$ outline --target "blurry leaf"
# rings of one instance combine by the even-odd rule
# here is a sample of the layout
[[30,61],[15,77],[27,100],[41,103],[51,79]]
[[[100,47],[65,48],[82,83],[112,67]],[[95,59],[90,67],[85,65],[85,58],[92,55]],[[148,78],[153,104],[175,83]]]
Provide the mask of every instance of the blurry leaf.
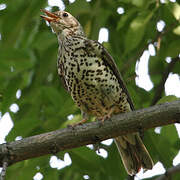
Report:
[[138,7],[142,7],[144,3],[144,1],[142,0],[132,0],[132,4],[136,5]]
[[76,0],[76,2],[71,4],[71,5],[66,8],[67,11],[71,12],[72,15],[76,17],[78,12],[79,15],[86,13],[89,13],[90,11],[90,7],[89,3],[85,2],[86,1]]
[[[12,166],[8,167],[7,173],[7,177],[5,177],[9,180],[19,180],[32,179],[34,175],[38,172],[39,172],[38,169],[42,170],[41,169],[41,168],[46,169],[46,172],[51,171],[51,168],[49,168],[49,158],[46,157],[48,156],[44,156],[44,157],[35,158],[33,159],[27,160],[17,163]],[[16,172],[16,176],[15,177],[14,172]]]
[[9,109],[10,105],[14,103],[16,99],[16,93],[19,88],[20,88],[21,80],[22,80],[21,77],[18,77],[20,76],[14,78],[9,82],[8,83],[5,90],[4,89],[4,93],[2,95],[3,98],[1,110],[2,114],[3,114],[8,111],[9,111]]
[[22,31],[21,36],[22,41],[18,44],[22,44],[20,46],[24,48],[26,48],[31,45],[31,44],[36,36],[35,36],[38,32],[39,25],[40,23],[40,18],[38,22],[37,19],[32,19],[28,24],[27,23],[25,27]]
[[179,4],[175,2],[176,3],[171,3],[170,6],[171,6],[171,10],[174,16],[177,20],[180,20],[180,5]]
[[56,112],[59,108],[60,110],[60,106],[63,102],[63,98],[62,100],[61,96],[62,98],[61,94],[57,91],[58,90],[52,87],[47,87],[47,86],[45,87],[41,87],[41,90],[45,98],[46,97],[48,99],[51,104],[52,104],[53,108],[56,108]]
[[166,26],[172,26],[175,22],[176,24],[176,20],[173,14],[173,8],[174,4],[173,6],[174,3],[167,3],[164,5],[160,6],[159,11],[160,9],[161,17],[161,18],[164,22],[165,20]]
[[123,14],[120,19],[117,25],[117,30],[121,29],[125,24],[126,22],[127,24],[128,19],[133,15],[136,13],[137,9],[133,8],[129,10],[128,13]]
[[[109,176],[110,177],[106,179],[112,180],[110,179],[112,178],[114,180],[118,180],[120,176],[122,180],[123,179],[126,179],[127,175],[126,171],[122,162],[122,160],[119,153],[117,148],[114,142],[110,147],[109,145],[107,149],[108,153],[108,156],[106,160],[103,164],[105,170],[105,174],[108,174]],[[110,164],[112,165],[109,165]]]
[[145,11],[147,12],[144,12],[139,15],[132,21],[128,30],[127,33],[125,40],[125,44],[126,52],[133,50],[141,41],[144,35],[144,34],[146,27],[147,24],[153,15],[154,11],[149,12]]
[[180,25],[176,27],[173,31],[176,35],[180,36]]
[[172,102],[180,99],[180,98],[175,97],[177,96],[170,95],[169,96],[165,96],[160,99],[157,103],[158,104],[162,104],[168,102]]
[[[21,106],[21,108],[17,113],[16,118],[14,122],[14,126],[12,130],[10,132],[6,137],[7,142],[8,141],[12,141],[18,136],[27,137],[29,133],[31,133],[32,130],[36,128],[34,127],[40,126],[42,122],[41,121],[41,120],[36,118],[38,113],[39,113],[38,105],[39,101],[38,104],[36,101],[36,104],[30,105],[31,104],[26,104],[23,106]],[[24,117],[21,117],[22,116]],[[35,133],[34,134],[35,136]]]
[[48,32],[40,32],[42,33],[38,34],[37,39],[36,37],[34,44],[33,42],[33,47],[37,48],[39,50],[44,50],[49,48],[49,46],[53,45],[51,44],[56,44],[58,43],[56,37],[56,35],[51,32],[51,30],[50,28]]
[[[175,150],[171,141],[171,136],[169,136],[169,134],[164,135],[164,133],[163,131],[161,136],[161,134],[157,134],[153,131],[155,130],[149,130],[149,131],[145,133],[145,137],[143,139],[149,152],[152,157],[152,158],[155,163],[158,161],[162,162],[165,168],[168,168],[172,166],[172,163],[173,159],[177,153],[177,150]],[[175,131],[174,136],[176,141],[177,137],[176,135],[177,133],[173,126],[172,128],[168,128],[168,130],[172,131],[173,128]],[[167,148],[168,146],[168,150],[166,150]],[[166,130],[166,127],[162,127],[165,128]]]
[[[17,9],[13,8],[13,5],[9,4],[8,8],[7,9],[8,13],[6,13],[5,20],[3,23],[2,28],[3,26],[3,35],[7,37],[6,42],[4,42],[4,46],[7,47],[8,47],[10,43],[13,47],[18,46],[18,42],[21,38],[23,27],[31,21],[35,14],[37,16],[36,12],[37,13],[40,14],[40,8],[42,8],[46,3],[46,1],[27,1],[23,3],[19,3],[17,2],[16,4],[18,7],[18,3],[19,5],[20,11],[16,8]],[[23,14],[22,12],[23,10]],[[12,30],[13,28],[13,32]]]
[[[177,141],[179,141],[179,138],[176,127],[174,126],[176,125],[171,124],[173,125],[164,126],[162,127],[161,132],[161,136],[164,136],[167,140],[168,138],[168,140],[170,144],[170,148],[172,149],[174,148]],[[178,149],[176,149],[175,154],[175,156],[177,152],[178,154]]]
[[51,180],[49,179],[55,180],[59,180],[59,171],[55,168],[46,168],[45,171],[43,167],[41,174],[42,172],[43,178],[43,180]]
[[149,62],[149,68],[150,78],[155,86],[159,83],[162,77],[162,75],[166,66],[165,67],[166,63],[165,60],[163,60],[160,56],[156,56],[152,57],[151,55]]
[[179,49],[180,45],[180,37],[179,35],[179,39],[176,40],[171,42],[171,44],[170,42],[167,50],[166,55],[166,56],[175,57],[179,55],[180,53],[180,47]]
[[13,76],[18,73],[26,70],[31,68],[33,66],[33,62],[31,58],[30,60],[30,54],[27,49],[26,51],[25,49],[21,50],[8,48],[3,48],[0,54],[0,65],[1,77],[2,75],[6,76],[9,75],[13,75]]
[[76,162],[76,165],[74,165],[74,168],[80,169],[79,170],[82,174],[91,173],[95,173],[98,168],[100,172],[101,170],[101,165],[103,158],[97,155],[96,154],[94,151],[89,149],[90,148],[84,147],[80,147],[82,148],[78,148],[71,150],[73,151],[69,151],[70,156],[72,160],[72,162]]

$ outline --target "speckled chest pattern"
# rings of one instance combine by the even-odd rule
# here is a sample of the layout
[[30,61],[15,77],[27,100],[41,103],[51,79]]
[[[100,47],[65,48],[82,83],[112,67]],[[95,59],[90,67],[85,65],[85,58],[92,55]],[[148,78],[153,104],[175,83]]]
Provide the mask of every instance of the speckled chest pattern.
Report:
[[93,115],[97,117],[101,117],[108,113],[111,108],[115,106],[115,113],[128,111],[130,109],[127,101],[127,97],[125,93],[123,93],[119,83],[116,77],[113,73],[111,69],[107,66],[101,58],[97,57],[95,53],[90,51],[86,51],[85,45],[83,39],[75,38],[67,39],[61,43],[59,48],[58,67],[58,73],[63,77],[69,92],[70,92],[73,99],[80,109],[84,112],[90,115]]

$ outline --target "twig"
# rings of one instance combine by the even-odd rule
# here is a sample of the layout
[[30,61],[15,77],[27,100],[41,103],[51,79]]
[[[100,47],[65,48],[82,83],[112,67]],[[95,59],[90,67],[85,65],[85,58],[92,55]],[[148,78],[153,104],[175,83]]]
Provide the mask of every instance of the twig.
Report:
[[179,165],[170,168],[166,170],[165,174],[162,175],[155,179],[156,180],[166,180],[170,179],[172,175],[176,173],[180,173],[180,164],[177,164]]
[[169,63],[162,76],[162,78],[159,84],[155,89],[155,95],[152,101],[151,105],[152,105],[156,104],[161,97],[164,90],[164,86],[166,81],[168,77],[170,72],[171,72],[175,65],[180,59],[178,55],[175,59],[174,57],[170,63]]
[[[82,146],[89,144],[94,144],[103,140],[135,132],[139,132],[139,130],[147,130],[147,129],[165,125],[180,122],[180,101],[174,101],[174,102],[157,105],[152,107],[112,116],[111,120],[106,120],[103,124],[99,121],[88,123],[71,128],[67,128],[46,133],[22,139],[22,140],[10,142],[0,145],[0,167],[2,167],[4,158],[6,155],[8,158],[8,165],[21,161],[35,157],[39,157],[43,155],[52,154],[62,151]],[[5,145],[7,148],[7,152],[1,153]]]

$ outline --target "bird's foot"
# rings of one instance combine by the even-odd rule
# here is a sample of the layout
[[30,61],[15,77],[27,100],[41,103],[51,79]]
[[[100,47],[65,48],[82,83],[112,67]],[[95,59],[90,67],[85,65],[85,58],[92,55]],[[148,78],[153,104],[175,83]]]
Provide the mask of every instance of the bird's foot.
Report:
[[114,107],[111,107],[111,108],[107,114],[99,118],[99,120],[103,123],[106,119],[110,119],[112,115],[114,112]]
[[109,112],[105,115],[104,120],[109,119],[110,119],[112,115],[114,112],[114,107],[112,107]]
[[111,117],[107,114],[98,119],[103,123],[106,119],[109,119]]
[[84,123],[88,120],[84,118],[82,120],[76,123],[75,123],[68,125],[69,128],[73,128],[79,125],[85,124]]

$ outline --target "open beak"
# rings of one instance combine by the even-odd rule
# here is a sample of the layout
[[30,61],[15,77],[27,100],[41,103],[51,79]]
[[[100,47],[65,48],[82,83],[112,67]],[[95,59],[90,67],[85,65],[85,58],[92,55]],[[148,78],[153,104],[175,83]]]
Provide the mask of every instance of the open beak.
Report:
[[41,11],[45,13],[47,16],[41,15],[40,16],[44,19],[48,21],[49,23],[53,21],[56,21],[60,18],[58,16],[53,13],[50,12],[44,9],[41,9]]

